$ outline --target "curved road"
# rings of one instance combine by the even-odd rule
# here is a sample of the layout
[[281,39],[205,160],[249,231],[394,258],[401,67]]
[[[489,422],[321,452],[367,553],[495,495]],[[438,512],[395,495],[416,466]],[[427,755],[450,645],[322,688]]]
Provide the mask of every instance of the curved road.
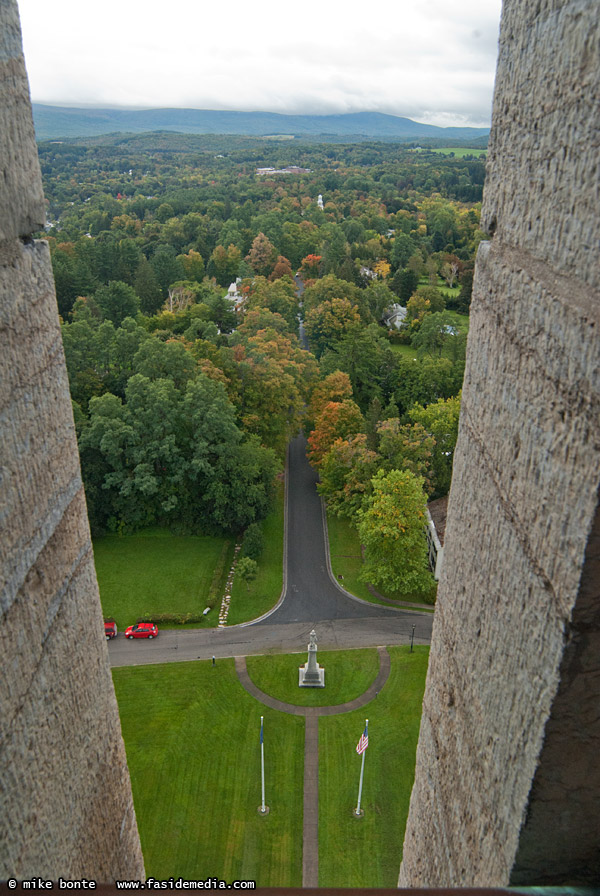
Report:
[[344,591],[331,577],[321,501],[316,491],[316,475],[306,459],[304,436],[299,436],[290,443],[287,475],[286,526],[283,591],[277,606],[267,614],[254,622],[218,629],[163,630],[156,641],[128,641],[121,637],[109,642],[109,655],[112,666],[133,665],[270,653],[305,652],[311,629],[316,628],[319,649],[366,647],[409,643],[413,625],[415,643],[430,643],[433,614],[385,607],[361,601]]

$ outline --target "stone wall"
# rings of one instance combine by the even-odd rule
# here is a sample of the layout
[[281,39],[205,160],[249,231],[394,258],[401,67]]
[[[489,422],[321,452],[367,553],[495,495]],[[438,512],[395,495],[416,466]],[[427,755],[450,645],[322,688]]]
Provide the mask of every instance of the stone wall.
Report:
[[600,268],[598,250],[600,108],[599,21],[596,0],[504,0],[483,220],[492,240],[480,246],[477,261],[460,426],[449,505],[443,574],[439,589],[412,798],[399,883],[403,886],[466,886],[600,881],[600,769],[596,760],[600,741],[600,580],[597,522],[600,475]]
[[90,878],[100,882],[145,876],[117,708],[104,636],[48,247],[29,236],[44,225],[45,211],[16,2],[0,0],[0,188],[0,515],[2,534],[0,545],[0,708],[0,877]]

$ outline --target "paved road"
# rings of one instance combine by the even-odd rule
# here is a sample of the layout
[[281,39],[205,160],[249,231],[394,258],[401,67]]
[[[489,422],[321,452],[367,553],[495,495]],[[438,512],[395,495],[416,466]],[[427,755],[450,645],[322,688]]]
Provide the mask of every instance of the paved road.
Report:
[[126,641],[122,636],[109,643],[109,656],[113,666],[132,665],[285,652],[304,652],[313,626],[317,632],[319,649],[328,649],[407,644],[415,625],[415,643],[430,643],[433,615],[378,606],[361,601],[345,592],[334,581],[330,573],[321,502],[315,489],[316,477],[305,456],[305,438],[300,436],[290,444],[288,470],[288,498],[286,506],[286,550],[283,594],[276,608],[256,622],[221,629],[163,630],[156,641]]

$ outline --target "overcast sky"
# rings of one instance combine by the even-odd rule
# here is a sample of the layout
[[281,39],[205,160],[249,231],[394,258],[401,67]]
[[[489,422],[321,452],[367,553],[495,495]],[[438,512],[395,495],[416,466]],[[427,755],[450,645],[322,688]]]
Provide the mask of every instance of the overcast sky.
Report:
[[380,0],[376,3],[353,0],[307,0],[295,5],[265,0],[259,3],[217,0],[50,0],[19,0],[25,53],[33,101],[62,105],[119,106],[141,108],[177,107],[305,113],[380,111],[438,125],[488,126],[490,122],[501,0]]

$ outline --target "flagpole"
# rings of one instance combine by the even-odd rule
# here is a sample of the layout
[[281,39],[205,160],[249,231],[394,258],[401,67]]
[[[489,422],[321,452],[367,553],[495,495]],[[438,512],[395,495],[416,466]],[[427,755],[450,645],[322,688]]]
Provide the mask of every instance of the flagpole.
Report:
[[[361,815],[361,807],[360,809],[362,791],[364,768],[366,749],[363,749],[362,754],[362,758],[360,778],[359,785],[358,800],[356,809],[353,814],[358,817]],[[367,718],[365,727],[365,731],[368,731],[368,720]]]
[[263,727],[263,721],[264,717],[261,716],[261,729],[260,733],[261,755],[261,806],[259,810],[262,814],[266,814],[268,810],[265,804],[265,789],[264,766],[264,750]]

